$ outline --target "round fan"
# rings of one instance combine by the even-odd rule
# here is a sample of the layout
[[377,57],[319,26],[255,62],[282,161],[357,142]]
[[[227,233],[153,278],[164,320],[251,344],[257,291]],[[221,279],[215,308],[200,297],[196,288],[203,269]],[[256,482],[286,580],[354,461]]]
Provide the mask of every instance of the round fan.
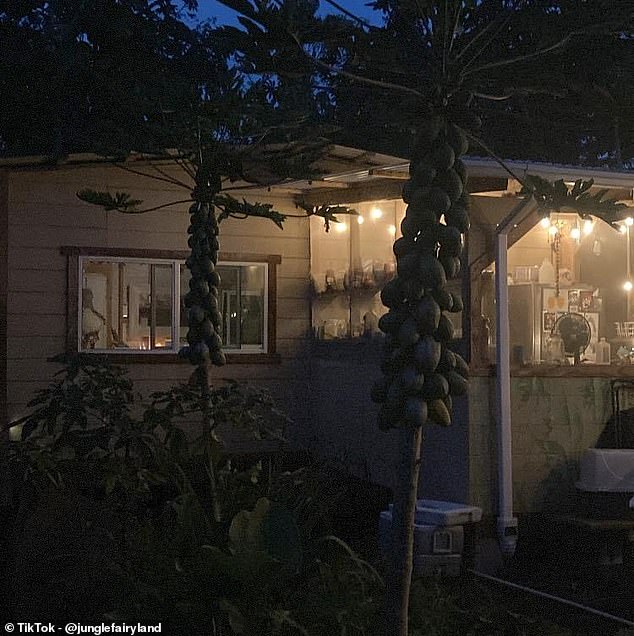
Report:
[[578,313],[567,313],[557,319],[552,330],[552,334],[557,334],[562,338],[564,349],[564,355],[574,357],[574,364],[576,365],[580,363],[581,356],[589,344],[591,336],[591,328],[589,323],[583,315]]

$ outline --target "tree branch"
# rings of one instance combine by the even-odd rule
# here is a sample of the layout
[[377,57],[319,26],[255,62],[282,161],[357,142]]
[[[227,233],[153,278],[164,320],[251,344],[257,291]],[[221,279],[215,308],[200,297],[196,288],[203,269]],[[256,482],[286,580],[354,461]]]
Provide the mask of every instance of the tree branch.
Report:
[[357,16],[348,10],[343,7],[333,0],[323,0],[328,4],[329,4],[339,11],[345,15],[368,29],[373,29],[372,25],[368,22]]
[[183,200],[179,200],[144,209],[131,211],[133,210],[119,209],[118,207],[115,211],[125,214],[141,214],[158,210],[168,207],[185,203],[191,203],[193,199],[185,199]]
[[454,124],[455,127],[460,130],[472,141],[478,145],[492,158],[498,163],[515,179],[523,186],[526,187],[525,180],[514,173],[514,171],[497,155],[480,139],[461,127]]
[[119,163],[115,163],[114,165],[119,168],[127,172],[155,180],[169,183],[172,185],[177,185],[191,191],[191,186],[185,185],[181,185],[176,182],[170,178],[166,178],[146,173],[129,167]]
[[301,52],[316,66],[331,73],[345,77],[353,81],[389,90],[395,90],[416,96],[425,99],[425,95],[414,89],[397,84],[375,80],[351,73],[342,69],[339,69],[316,58],[306,51],[297,37],[293,34],[291,34],[298,46]]

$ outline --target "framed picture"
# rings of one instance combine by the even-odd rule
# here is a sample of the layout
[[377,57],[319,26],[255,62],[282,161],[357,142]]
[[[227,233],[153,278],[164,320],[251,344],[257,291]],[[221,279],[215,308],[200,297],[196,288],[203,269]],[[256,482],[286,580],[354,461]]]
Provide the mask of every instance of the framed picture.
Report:
[[555,325],[557,314],[554,312],[543,312],[542,317],[542,328],[544,332],[550,333]]
[[580,311],[584,313],[592,310],[593,304],[593,296],[592,292],[588,291],[579,291],[579,307]]
[[569,311],[573,312],[578,311],[580,300],[580,291],[575,289],[568,291],[568,307]]

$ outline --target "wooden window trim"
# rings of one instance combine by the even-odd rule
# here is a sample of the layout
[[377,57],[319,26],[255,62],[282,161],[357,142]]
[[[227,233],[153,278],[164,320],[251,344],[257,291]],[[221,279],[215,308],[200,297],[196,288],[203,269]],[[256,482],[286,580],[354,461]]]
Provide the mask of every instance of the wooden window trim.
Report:
[[[131,249],[121,249],[106,247],[61,246],[60,253],[67,257],[67,313],[66,350],[70,354],[82,353],[77,351],[78,333],[79,326],[77,320],[71,318],[78,316],[79,262],[80,256],[97,258],[102,257],[178,260],[186,260],[190,255],[190,251]],[[264,353],[225,353],[229,364],[276,364],[281,362],[281,356],[276,351],[277,283],[277,267],[282,260],[280,255],[261,255],[250,253],[220,252],[218,261],[229,262],[251,262],[266,263],[268,270],[268,318],[267,339],[268,351]],[[145,353],[111,353],[105,351],[94,354],[83,354],[87,359],[97,355],[121,364],[143,363],[150,364],[164,364],[187,363],[174,353],[151,352]]]

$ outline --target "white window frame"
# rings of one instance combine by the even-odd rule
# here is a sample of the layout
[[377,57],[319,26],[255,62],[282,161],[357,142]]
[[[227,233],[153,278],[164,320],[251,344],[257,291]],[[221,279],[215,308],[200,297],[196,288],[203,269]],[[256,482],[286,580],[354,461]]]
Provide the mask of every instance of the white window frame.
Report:
[[[77,295],[77,313],[75,319],[78,326],[76,348],[81,354],[98,355],[115,355],[128,356],[132,354],[141,355],[175,355],[181,347],[180,340],[180,267],[185,264],[185,259],[153,258],[80,254],[78,260]],[[172,322],[171,329],[172,347],[168,349],[157,348],[153,349],[128,349],[124,348],[114,349],[81,349],[82,333],[81,327],[83,316],[82,303],[84,262],[100,262],[172,265]],[[225,353],[238,355],[249,354],[270,354],[269,339],[269,263],[265,260],[258,260],[248,261],[218,260],[218,266],[236,267],[259,266],[264,270],[263,341],[263,346],[251,345],[244,345],[239,348],[223,348]]]

